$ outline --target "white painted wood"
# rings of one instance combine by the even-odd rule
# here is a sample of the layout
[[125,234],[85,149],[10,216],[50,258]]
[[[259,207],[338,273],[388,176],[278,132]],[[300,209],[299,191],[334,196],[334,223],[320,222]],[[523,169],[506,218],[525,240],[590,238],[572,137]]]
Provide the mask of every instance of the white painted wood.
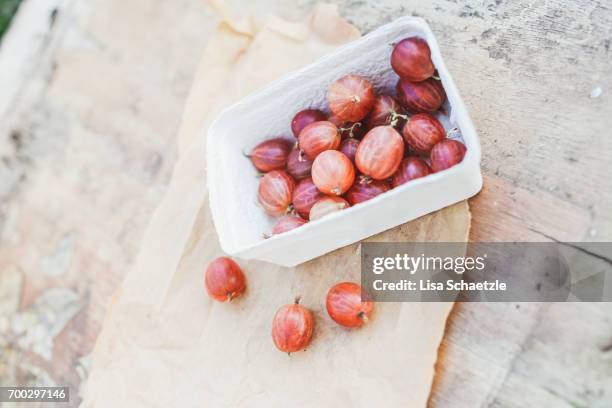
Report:
[[53,10],[60,10],[65,7],[70,0],[25,0],[21,4],[9,30],[5,34],[0,45],[0,123],[9,114],[25,82],[31,80],[35,73],[40,67],[41,55],[45,50],[48,41],[52,39],[50,35],[54,25]]

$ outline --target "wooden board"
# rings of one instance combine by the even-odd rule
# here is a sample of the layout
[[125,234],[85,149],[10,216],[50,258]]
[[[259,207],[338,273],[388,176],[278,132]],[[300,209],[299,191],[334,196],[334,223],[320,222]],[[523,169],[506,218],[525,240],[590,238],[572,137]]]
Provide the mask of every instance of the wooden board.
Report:
[[[194,70],[215,18],[200,0],[158,1],[64,1],[50,19],[35,53],[28,55],[18,85],[0,120],[0,380],[3,385],[18,382],[71,384],[75,393],[87,372],[88,356],[101,324],[106,304],[132,262],[143,230],[165,187],[175,158],[175,133]],[[364,32],[404,14],[421,15],[431,23],[449,67],[471,113],[482,140],[485,189],[470,202],[473,212],[472,241],[534,240],[612,240],[612,193],[608,169],[612,158],[612,86],[610,44],[612,36],[612,2],[542,0],[464,2],[400,0],[338,0],[340,11]],[[610,362],[612,337],[610,304],[458,304],[449,321],[430,405],[438,407],[612,406]],[[245,11],[272,12],[288,18],[301,18],[315,1],[290,2],[267,0],[255,2],[233,2]],[[36,324],[42,335],[19,336],[23,323]]]

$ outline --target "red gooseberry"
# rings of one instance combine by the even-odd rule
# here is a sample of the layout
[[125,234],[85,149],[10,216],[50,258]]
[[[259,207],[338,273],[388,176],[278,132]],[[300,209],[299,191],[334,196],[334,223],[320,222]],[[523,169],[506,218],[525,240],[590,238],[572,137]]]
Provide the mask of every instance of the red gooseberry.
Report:
[[292,195],[295,185],[294,180],[285,171],[275,170],[264,175],[260,180],[258,191],[258,198],[259,202],[267,213],[271,215],[282,215],[286,213],[292,201]]
[[309,219],[312,221],[322,218],[328,215],[344,209],[350,206],[348,202],[341,197],[329,196],[325,196],[316,202],[312,207],[310,213]]
[[310,215],[310,211],[313,205],[320,199],[324,197],[324,196],[317,188],[313,182],[311,176],[305,179],[300,181],[294,190],[292,204],[297,213],[304,218],[308,219]]
[[334,150],[338,148],[341,141],[341,137],[338,128],[332,123],[328,121],[320,121],[318,122],[314,122],[306,126],[300,133],[298,138],[299,144],[299,148],[303,150],[309,158],[314,160],[321,152],[328,150]]
[[396,44],[391,55],[391,65],[394,71],[402,78],[416,82],[425,80],[434,74],[435,68],[431,59],[431,52],[427,43],[424,39],[416,37],[411,37],[403,40]]
[[394,188],[411,180],[429,175],[432,171],[426,162],[422,158],[411,156],[402,160],[398,169],[392,179],[392,187]]
[[340,150],[339,151],[349,158],[352,162],[354,162],[356,153],[360,142],[356,139],[352,138],[348,138],[344,140],[343,140],[340,146]]
[[434,172],[438,172],[449,168],[459,163],[463,160],[466,150],[465,145],[458,141],[450,139],[445,139],[433,147],[430,155],[431,167]]
[[335,322],[342,326],[349,328],[355,328],[360,327],[369,320],[373,311],[373,302],[368,300],[368,296],[364,292],[361,286],[352,282],[342,282],[333,286],[328,292],[326,300],[326,308],[329,315]]
[[275,345],[280,351],[290,353],[302,350],[310,344],[314,329],[314,320],[312,314],[309,309],[299,305],[299,298],[297,298],[294,304],[285,305],[278,309],[274,317],[272,325],[272,337]]
[[434,146],[446,137],[445,130],[439,120],[429,114],[423,113],[411,116],[404,126],[402,132],[404,139],[411,149],[420,154],[428,154]]
[[353,185],[344,196],[351,206],[367,201],[385,192],[390,190],[390,184],[385,180],[374,180],[369,182],[357,181]]
[[303,151],[296,146],[289,154],[287,161],[286,171],[296,180],[301,180],[310,176],[312,164],[312,160]]
[[361,173],[370,178],[377,180],[381,180],[389,178],[397,169],[402,159],[404,152],[404,143],[402,138],[398,132],[390,126],[378,126],[369,131],[359,145],[356,155],[355,162],[357,167]]
[[326,120],[326,115],[322,111],[314,109],[304,109],[296,114],[291,122],[291,126],[293,135],[297,138],[304,127],[314,122]]
[[254,166],[261,172],[265,173],[274,170],[283,169],[287,163],[287,159],[292,147],[292,144],[289,140],[281,138],[277,138],[273,139],[267,140],[257,145],[248,157],[250,158]]
[[230,301],[243,293],[246,287],[246,279],[239,265],[231,259],[227,257],[219,257],[209,264],[205,273],[205,286],[209,295],[214,299],[221,302]]
[[357,122],[365,118],[371,109],[374,102],[375,96],[373,85],[365,77],[358,75],[348,75],[339,79],[331,85],[328,91],[328,101],[330,109],[335,116],[342,120],[349,122]]
[[414,82],[404,79],[399,80],[396,87],[398,100],[403,107],[413,112],[423,112],[432,113],[440,109],[446,98],[446,94],[440,81],[431,78],[421,82]]
[[308,222],[302,218],[298,216],[292,215],[286,215],[277,221],[272,231],[273,235],[277,235],[291,230],[302,226]]
[[367,126],[371,128],[378,126],[390,125],[394,127],[401,128],[400,125],[404,123],[403,114],[403,109],[397,101],[396,99],[388,95],[378,95],[375,101],[372,109],[366,120]]
[[312,178],[314,183],[319,190],[325,194],[338,196],[344,194],[350,188],[354,181],[355,177],[355,173],[353,165],[350,159],[341,152],[334,150],[327,150],[318,155],[313,163],[312,170]]

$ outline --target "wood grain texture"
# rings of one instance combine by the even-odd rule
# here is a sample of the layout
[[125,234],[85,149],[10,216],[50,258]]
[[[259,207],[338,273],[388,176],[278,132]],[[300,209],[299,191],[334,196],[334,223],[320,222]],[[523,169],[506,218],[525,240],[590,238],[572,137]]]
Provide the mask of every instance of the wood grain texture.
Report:
[[[23,70],[23,86],[0,123],[0,274],[6,288],[20,288],[20,297],[1,299],[0,322],[0,377],[7,382],[17,378],[71,384],[76,390],[87,369],[87,356],[97,335],[110,296],[130,266],[148,218],[160,199],[174,161],[176,129],[195,67],[214,19],[200,0],[160,1],[68,1],[51,23],[36,59]],[[528,240],[612,240],[612,193],[609,170],[612,159],[612,1],[515,0],[441,1],[391,0],[371,1],[337,0],[341,13],[365,32],[399,16],[413,14],[428,19],[439,41],[441,50],[482,138],[485,189],[471,201],[473,214],[472,239],[485,241]],[[430,406],[459,408],[478,406],[509,407],[530,406],[607,407],[612,405],[611,365],[612,313],[608,304],[460,304],[455,307],[442,347]],[[48,306],[52,288],[62,288],[66,297],[78,296],[55,316],[65,324],[52,345],[53,358],[49,361],[19,344],[6,328]],[[300,19],[315,1],[264,0],[255,2],[233,1],[238,7]],[[598,98],[589,97],[595,88],[603,90]],[[33,338],[32,344],[45,350],[47,346]]]
[[567,242],[580,241],[587,235],[590,221],[590,214],[585,210],[565,200],[559,198],[546,191],[540,191],[530,192],[495,175],[485,176],[483,190],[475,197],[470,200],[470,208],[474,216],[473,219],[470,240],[475,242],[526,241],[536,242],[563,241]]

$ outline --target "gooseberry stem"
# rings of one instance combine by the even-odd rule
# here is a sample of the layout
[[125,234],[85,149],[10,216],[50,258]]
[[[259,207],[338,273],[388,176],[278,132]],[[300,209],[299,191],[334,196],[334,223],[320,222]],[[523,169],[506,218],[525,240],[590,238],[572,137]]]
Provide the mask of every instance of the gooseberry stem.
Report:
[[393,127],[396,127],[399,121],[399,119],[403,119],[407,121],[410,119],[410,116],[401,114],[394,111],[391,111],[389,124]]
[[296,215],[296,211],[293,205],[294,204],[292,204],[287,207],[286,214],[295,215]]
[[349,131],[349,138],[354,138],[354,131],[355,127],[360,127],[362,126],[361,122],[354,122],[351,127],[345,128],[339,128],[340,132],[344,132]]
[[298,161],[301,162],[305,161],[304,157],[305,153],[304,151],[300,149],[298,155]]
[[371,177],[366,175],[362,175],[360,179],[360,183],[363,184],[370,184],[372,182],[372,178]]
[[454,134],[459,133],[460,133],[460,129],[457,127],[453,127],[453,128],[448,130],[446,134],[447,137],[449,137]]

